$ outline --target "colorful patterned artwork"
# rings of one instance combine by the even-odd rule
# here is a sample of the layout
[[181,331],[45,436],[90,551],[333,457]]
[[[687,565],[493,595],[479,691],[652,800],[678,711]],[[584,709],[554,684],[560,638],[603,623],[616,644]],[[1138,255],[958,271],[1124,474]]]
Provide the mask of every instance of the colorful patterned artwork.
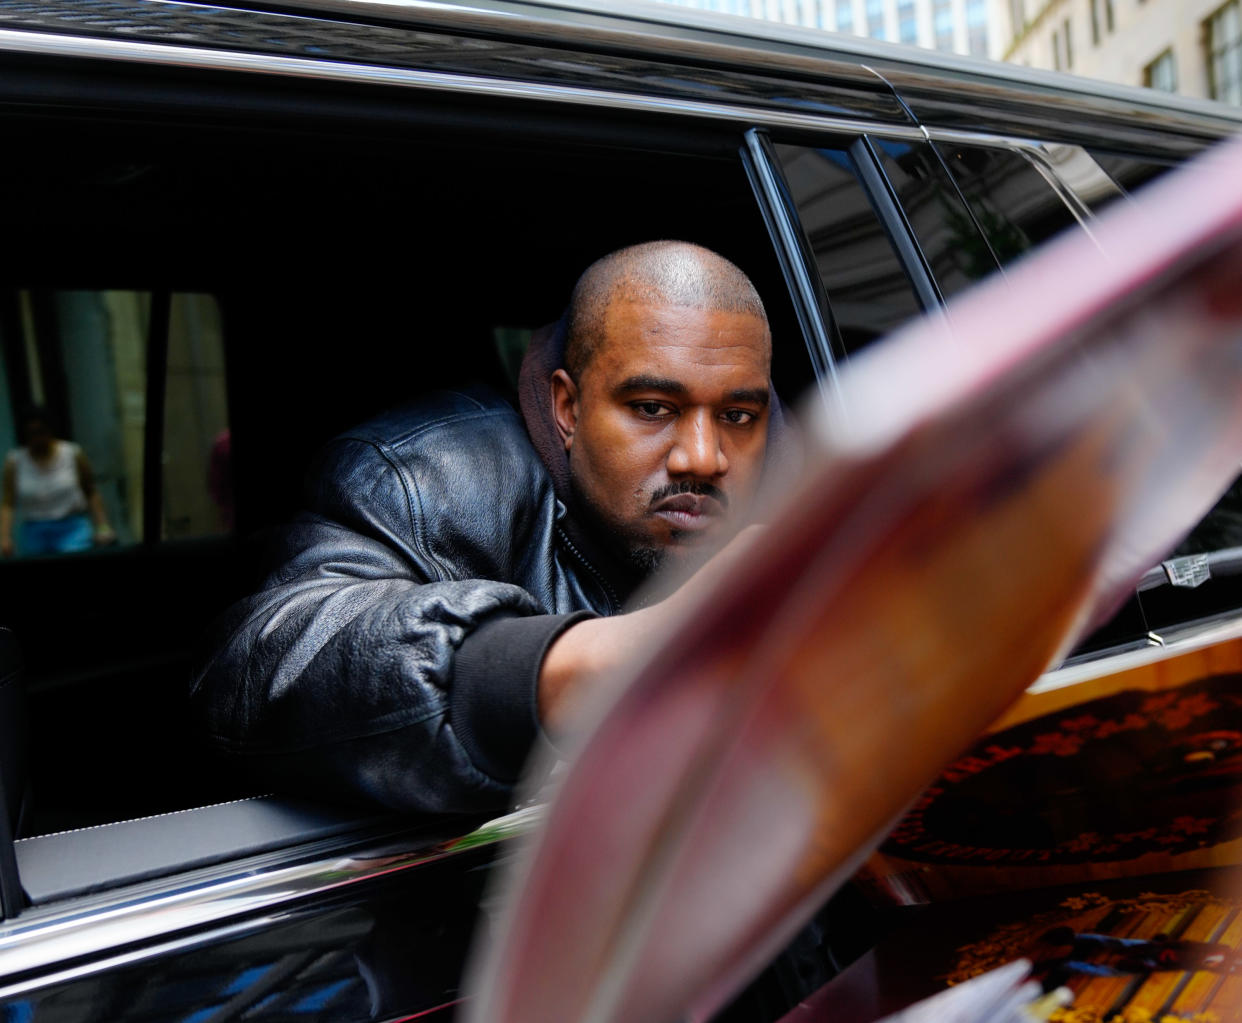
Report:
[[863,874],[863,883],[901,903],[1070,882],[1092,877],[1116,877],[1242,863],[1242,639],[1228,636],[1176,655],[1152,650],[1140,665],[1028,694],[991,731],[942,771],[890,834]]

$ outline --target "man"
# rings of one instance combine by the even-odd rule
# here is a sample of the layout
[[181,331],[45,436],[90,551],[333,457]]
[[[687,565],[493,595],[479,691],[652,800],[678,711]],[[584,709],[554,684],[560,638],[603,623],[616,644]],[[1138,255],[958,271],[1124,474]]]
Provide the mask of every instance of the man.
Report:
[[[195,681],[193,697],[215,747],[267,783],[298,785],[428,812],[478,811],[506,806],[527,754],[542,731],[564,731],[584,690],[631,656],[660,607],[621,613],[623,604],[657,565],[725,538],[729,522],[744,516],[763,469],[770,413],[770,338],[762,303],[742,271],[712,252],[686,243],[656,242],[624,249],[591,265],[573,290],[564,362],[548,375],[523,370],[524,424],[505,402],[481,392],[441,394],[368,423],[331,443],[310,475],[309,509],[286,532],[277,551],[278,564],[261,591],[228,615],[220,648]],[[687,585],[711,585],[708,571]]]

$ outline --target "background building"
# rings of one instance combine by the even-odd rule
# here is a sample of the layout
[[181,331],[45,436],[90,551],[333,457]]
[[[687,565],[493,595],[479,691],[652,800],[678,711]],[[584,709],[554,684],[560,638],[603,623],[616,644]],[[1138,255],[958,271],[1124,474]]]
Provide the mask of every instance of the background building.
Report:
[[678,5],[719,11],[768,20],[979,56],[989,56],[989,0],[670,0]]
[[1107,0],[992,0],[992,22],[997,28],[993,56],[1032,67],[1062,70],[1125,84],[1144,85],[1193,97],[1211,98],[1242,106],[1242,0]]

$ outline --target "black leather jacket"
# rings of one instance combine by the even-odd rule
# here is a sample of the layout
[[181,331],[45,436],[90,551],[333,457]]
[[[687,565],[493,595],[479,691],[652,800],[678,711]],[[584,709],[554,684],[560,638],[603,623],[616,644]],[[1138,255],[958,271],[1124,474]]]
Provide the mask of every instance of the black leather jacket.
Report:
[[594,552],[565,511],[516,411],[497,397],[480,391],[442,394],[376,419],[331,442],[309,474],[308,509],[286,530],[275,553],[277,566],[260,590],[226,615],[214,654],[195,679],[191,696],[212,745],[262,784],[365,798],[395,807],[428,812],[471,812],[505,807],[538,730],[534,685],[543,653],[556,635],[583,616],[617,613],[634,583]]

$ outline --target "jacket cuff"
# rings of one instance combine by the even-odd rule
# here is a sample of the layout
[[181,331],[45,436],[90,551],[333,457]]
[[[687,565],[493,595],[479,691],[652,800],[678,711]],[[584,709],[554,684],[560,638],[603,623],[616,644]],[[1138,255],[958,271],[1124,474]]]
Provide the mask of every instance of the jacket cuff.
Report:
[[537,709],[537,684],[543,658],[554,640],[575,623],[597,616],[588,611],[564,615],[510,616],[491,618],[471,632],[458,648],[450,694],[450,722],[467,755],[480,770],[502,782],[515,783],[540,731]]

